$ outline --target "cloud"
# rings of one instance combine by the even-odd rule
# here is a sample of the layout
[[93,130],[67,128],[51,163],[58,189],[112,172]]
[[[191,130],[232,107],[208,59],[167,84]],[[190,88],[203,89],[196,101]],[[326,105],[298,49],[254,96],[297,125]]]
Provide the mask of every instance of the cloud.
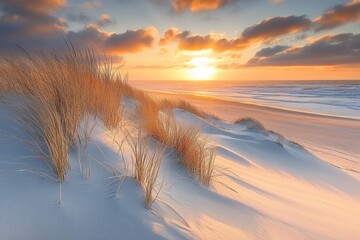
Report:
[[102,5],[102,1],[88,1],[80,5],[86,10],[92,10],[98,8],[100,8]]
[[281,51],[278,47],[279,51],[275,51],[267,56],[262,53],[268,52],[268,49],[262,50],[257,53],[254,58],[250,59],[247,65],[250,66],[309,66],[332,65],[355,64],[360,64],[360,34],[346,33],[348,34],[327,35],[320,38],[301,47],[285,48]]
[[[64,37],[66,37],[76,45],[91,47],[101,51],[103,50],[112,55],[138,52],[151,47],[156,37],[157,31],[153,26],[145,29],[129,30],[123,33],[112,33],[101,30],[101,27],[116,23],[109,15],[102,15],[100,19],[94,24],[90,24],[84,28],[78,31],[66,31],[67,22],[64,19],[55,17],[54,14],[60,9],[66,6],[66,0],[1,0],[0,7],[3,14],[0,17],[0,50],[6,50],[13,47],[17,44],[29,49],[34,48],[64,48]],[[74,15],[69,14],[68,17],[69,21],[88,22],[91,18],[84,14]],[[90,2],[94,5],[98,2]]]
[[2,0],[0,3],[0,8],[3,14],[0,17],[0,26],[1,48],[5,48],[10,45],[17,43],[27,45],[36,45],[35,43],[43,44],[46,42],[51,42],[62,34],[67,24],[64,19],[55,17],[52,14],[66,6],[66,1],[62,0],[32,0],[28,1],[24,0]]
[[321,16],[314,21],[314,26],[317,31],[323,30],[330,29],[340,26],[349,22],[353,22],[360,21],[360,1],[358,0],[353,0],[352,2],[345,4],[341,5],[337,5],[332,8],[326,12]]
[[65,6],[66,6],[66,0],[2,0],[0,3],[2,9],[5,13],[23,15],[27,16],[42,15],[47,15],[52,13],[56,11]]
[[109,16],[110,15],[104,14],[103,14],[97,22],[97,25],[101,27],[109,26],[112,25],[116,24],[116,21]]
[[144,29],[133,30],[129,30],[123,33],[111,33],[105,32],[100,30],[97,25],[89,25],[84,29],[78,32],[71,31],[67,34],[69,39],[78,45],[83,46],[87,46],[101,50],[105,50],[108,54],[115,55],[120,54],[135,53],[152,47],[156,37],[157,31],[155,27],[151,27]]
[[246,41],[250,41],[252,42],[262,40],[267,40],[275,38],[284,35],[292,33],[296,33],[301,31],[308,30],[311,26],[311,20],[304,16],[287,16],[285,17],[274,17],[266,19],[252,26],[247,28],[242,32],[242,36]]
[[222,49],[220,50],[218,42],[219,40],[214,37],[210,34],[204,36],[198,35],[189,36],[184,38],[180,38],[179,44],[178,47],[180,50],[197,51],[201,50],[212,49],[215,51],[222,51]]
[[100,49],[104,49],[104,42],[109,38],[110,34],[106,32],[101,31],[96,25],[91,24],[81,30],[76,32],[74,31],[70,31],[67,33],[67,37],[73,42],[77,45],[82,46],[87,46],[93,48]]
[[[201,50],[212,49],[216,51],[224,51],[220,48],[221,44],[220,43],[222,40],[211,34],[209,34],[204,36],[200,35],[191,35],[191,31],[181,31],[174,27],[169,29],[165,32],[163,37],[160,39],[159,44],[164,45],[174,42],[178,42],[178,47],[180,50],[197,51]],[[230,41],[225,39],[222,41]]]
[[179,40],[187,38],[191,33],[190,32],[190,31],[181,31],[174,27],[173,27],[169,29],[164,33],[164,36],[160,39],[159,44],[161,45],[165,45],[173,42]]
[[221,8],[227,5],[231,5],[239,2],[242,0],[173,0],[171,5],[172,5],[173,10],[177,12],[182,12],[186,11],[197,12],[203,11],[214,10]]
[[93,21],[92,25],[95,25],[99,27],[97,28],[105,27],[116,24],[116,21],[108,15],[106,14],[101,15],[101,17],[97,20],[91,17],[86,14],[82,13],[76,14],[72,13],[68,13],[70,14],[67,14],[67,20],[71,22],[76,22],[86,24],[88,24]]
[[134,53],[152,47],[156,37],[157,33],[157,29],[154,27],[148,27],[150,28],[135,30],[129,30],[124,33],[120,34],[113,34],[109,36],[106,40],[104,44],[106,49],[113,53]]
[[216,52],[235,51],[242,50],[254,43],[260,42],[271,41],[283,35],[300,32],[309,29],[311,26],[311,20],[303,16],[288,16],[286,17],[275,17],[266,19],[259,23],[245,29],[239,37],[231,38],[219,37],[219,35],[212,34],[202,35],[193,35],[188,31],[181,31],[175,28],[171,28],[165,32],[164,36],[160,40],[160,46],[174,42],[178,42],[178,48],[181,50],[196,51],[210,49]]
[[[181,12],[189,11],[195,13],[206,11],[212,11],[220,9],[227,6],[235,5],[238,3],[255,2],[255,0],[171,0],[171,6],[174,11],[178,13],[183,13]],[[273,4],[278,4],[283,2],[286,0],[267,0]],[[163,4],[168,2],[168,0],[154,0],[152,1],[159,4]]]
[[255,57],[259,58],[262,57],[269,57],[284,51],[290,47],[286,46],[277,45],[277,46],[265,48],[262,49],[256,53]]

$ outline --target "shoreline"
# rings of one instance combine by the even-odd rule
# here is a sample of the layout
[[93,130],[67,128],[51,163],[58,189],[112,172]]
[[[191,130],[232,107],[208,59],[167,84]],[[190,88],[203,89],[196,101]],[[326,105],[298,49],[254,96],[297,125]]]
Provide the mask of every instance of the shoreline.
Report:
[[322,118],[328,118],[344,120],[359,122],[360,124],[360,118],[355,118],[348,116],[340,116],[322,113],[310,112],[279,107],[280,106],[271,106],[263,105],[258,103],[250,102],[243,102],[229,99],[225,99],[218,97],[213,96],[199,95],[180,93],[169,92],[165,91],[145,90],[159,97],[173,97],[177,98],[177,97],[189,99],[200,100],[219,101],[230,104],[238,104],[246,106],[251,107],[273,111],[286,112],[297,114],[312,116]]
[[288,139],[302,145],[309,151],[324,161],[341,169],[351,175],[355,174],[357,178],[360,177],[360,120],[349,118],[302,112],[276,108],[249,103],[244,103],[225,100],[210,96],[202,96],[183,94],[175,94],[166,92],[152,91],[147,91],[159,98],[165,98],[184,99],[204,111],[219,117],[224,120],[231,123],[238,119],[246,117],[250,117],[259,121],[268,129],[279,133]]
[[278,111],[289,112],[295,114],[299,114],[306,115],[323,118],[330,118],[350,121],[359,122],[360,124],[360,118],[354,118],[350,116],[339,116],[330,114],[322,113],[310,112],[298,110],[276,106],[268,106],[253,102],[244,102],[228,99],[213,96],[199,95],[179,93],[163,91],[145,90],[159,97],[163,97],[184,98],[189,100],[191,99],[196,100],[200,100],[219,101],[230,104],[238,104],[245,105],[249,107],[254,107],[267,110],[274,111]]

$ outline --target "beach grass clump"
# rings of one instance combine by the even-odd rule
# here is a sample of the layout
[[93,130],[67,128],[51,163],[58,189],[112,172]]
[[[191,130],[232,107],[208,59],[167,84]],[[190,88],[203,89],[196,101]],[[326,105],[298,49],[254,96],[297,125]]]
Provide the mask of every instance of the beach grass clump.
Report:
[[164,99],[158,102],[160,103],[161,109],[172,109],[176,108],[193,114],[194,115],[204,119],[209,115],[195,106],[184,100],[180,99],[174,99],[172,100],[168,99]]
[[164,154],[165,146],[161,144],[157,144],[151,152],[148,146],[148,142],[141,138],[141,132],[138,132],[136,137],[129,135],[125,136],[130,147],[132,154],[131,156],[133,169],[133,173],[134,177],[145,193],[145,208],[150,209],[152,204],[156,199],[158,195],[159,191],[157,193],[154,197],[155,188],[161,164]]
[[[198,180],[200,182],[206,185],[209,185],[213,174],[215,155],[214,149],[205,138],[203,138],[197,128],[189,125],[173,124],[169,133],[168,140],[171,146],[175,149],[178,154],[180,158],[180,163],[184,165],[187,168],[191,175],[195,176]],[[169,118],[169,121],[174,121],[173,119]]]
[[68,156],[69,146],[67,139],[64,133],[63,126],[61,122],[61,118],[58,112],[54,111],[54,105],[50,102],[44,102],[37,98],[27,98],[26,103],[16,107],[16,111],[19,117],[18,120],[23,128],[31,137],[35,146],[37,146],[37,149],[41,158],[50,163],[58,180],[63,183],[66,174],[70,167]]
[[[64,155],[64,151],[72,147],[76,141],[80,124],[83,118],[90,114],[101,117],[106,128],[115,128],[121,120],[121,90],[124,84],[112,69],[111,64],[102,63],[93,51],[76,49],[69,42],[67,51],[59,53],[53,52],[31,52],[21,49],[17,52],[1,56],[0,79],[0,91],[8,95],[15,94],[31,99],[26,105],[31,111],[23,111],[22,118],[32,122],[26,128],[33,127],[32,136],[37,135],[37,141],[41,136],[43,145],[38,146],[42,149],[46,147],[54,167],[54,170],[60,181],[64,181],[64,175],[69,167],[68,161],[59,159],[67,159]],[[26,118],[24,114],[30,115]]]
[[164,153],[165,148],[163,145],[159,145],[155,147],[155,148],[152,152],[147,159],[145,166],[145,172],[146,172],[144,181],[143,188],[145,192],[145,207],[149,210],[152,204],[156,199],[159,193],[159,189],[158,191],[155,196],[154,196],[156,181],[158,177],[160,168]]
[[153,137],[167,146],[174,149],[177,153],[180,159],[180,163],[184,165],[188,170],[190,174],[198,179],[198,181],[206,185],[209,185],[212,176],[215,156],[213,149],[208,142],[208,141],[201,136],[199,130],[195,127],[183,125],[176,122],[171,113],[161,111],[162,107],[158,100],[148,97],[139,102],[138,110],[138,114],[142,125],[149,135]]
[[267,132],[269,133],[271,137],[274,142],[283,147],[286,143],[287,143],[302,149],[306,149],[302,145],[296,142],[286,139],[284,136],[277,132],[271,130]]
[[234,120],[234,124],[242,124],[246,126],[248,130],[249,129],[262,131],[266,131],[266,130],[263,124],[257,120],[253,118],[247,117],[249,118],[242,118],[235,121]]

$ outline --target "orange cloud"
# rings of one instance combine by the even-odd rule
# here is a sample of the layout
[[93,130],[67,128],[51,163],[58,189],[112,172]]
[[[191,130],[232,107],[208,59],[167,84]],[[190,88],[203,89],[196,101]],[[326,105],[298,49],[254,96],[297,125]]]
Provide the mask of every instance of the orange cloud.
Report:
[[188,31],[184,31],[182,32],[177,29],[178,28],[173,27],[169,29],[164,33],[164,36],[160,39],[159,44],[161,45],[165,45],[171,43],[180,39],[186,38],[186,37],[190,35],[190,32]]
[[66,6],[66,0],[1,0],[1,4],[5,12],[18,13],[25,13],[34,15],[45,14],[50,14],[63,7]]
[[[157,35],[157,31],[155,27],[150,27],[145,29],[129,30],[123,33],[113,33],[102,31],[99,26],[105,26],[109,24],[113,24],[114,20],[109,15],[102,15],[100,19],[95,23],[89,25],[83,29],[78,31],[66,31],[67,22],[64,19],[55,17],[53,13],[67,4],[65,0],[4,0],[0,2],[0,10],[3,14],[0,17],[0,51],[11,48],[18,44],[26,48],[36,48],[40,47],[61,48],[65,45],[63,39],[66,35],[75,45],[90,47],[99,50],[103,50],[112,55],[138,52],[152,47]],[[91,19],[85,15],[81,16],[73,16],[72,20],[79,21],[77,20],[86,21]]]
[[104,45],[105,41],[109,38],[111,34],[100,30],[97,25],[91,24],[85,28],[81,30],[76,32],[70,30],[67,34],[68,38],[77,45],[82,46],[86,46],[91,48],[100,49],[104,49]]
[[154,42],[157,35],[157,29],[154,27],[149,27],[145,29],[133,30],[129,30],[124,33],[118,34],[114,33],[107,38],[104,43],[105,48],[112,53],[116,54],[129,53],[133,53],[141,51],[148,48],[152,47]]
[[315,29],[319,31],[320,30],[331,29],[336,27],[347,23],[350,22],[360,21],[360,1],[358,0],[354,0],[350,3],[335,6],[318,18],[314,21]]
[[239,0],[174,0],[172,3],[172,8],[177,12],[182,12],[186,10],[190,10],[192,12],[198,12],[208,10],[213,10],[218,9],[226,5],[233,4],[237,2],[239,2]]
[[259,23],[245,29],[239,37],[235,38],[223,38],[213,34],[201,35],[191,35],[189,31],[180,31],[175,28],[171,28],[165,32],[164,36],[159,40],[161,45],[167,44],[173,42],[178,42],[178,48],[181,50],[197,51],[202,50],[211,49],[216,52],[235,51],[242,50],[249,46],[249,45],[257,42],[270,41],[280,36],[298,32],[309,29],[311,26],[311,20],[303,16],[289,16],[285,17],[275,17],[266,19]]
[[327,35],[322,37],[303,46],[290,48],[285,46],[277,46],[270,48],[265,48],[261,50],[248,62],[247,66],[319,66],[353,64],[360,64],[360,57],[359,53],[360,49],[360,34],[346,33],[348,34]]
[[112,25],[113,25],[117,22],[108,15],[107,14],[103,14],[97,22],[97,25],[101,27]]
[[20,37],[29,37],[40,38],[45,36],[49,39],[59,35],[64,31],[66,24],[64,19],[55,17],[51,14],[66,6],[66,0],[32,0],[28,1],[24,0],[4,0],[0,2],[0,7],[3,14],[0,17],[0,35],[10,43],[19,38]]
[[[70,40],[76,45],[90,47],[100,50],[104,50],[109,54],[116,55],[114,54],[135,53],[152,47],[157,35],[157,31],[153,26],[145,29],[129,30],[123,33],[108,33],[99,28],[116,22],[108,15],[102,15],[100,19],[95,23],[89,25],[83,29],[78,31],[66,31],[67,22],[64,19],[56,17],[54,13],[67,5],[66,0],[2,0],[0,3],[0,10],[2,14],[0,17],[0,51],[6,49],[12,48],[18,44],[26,48],[36,48],[45,46],[51,48],[61,48],[65,45],[63,38],[67,35]],[[79,16],[72,16],[71,21],[90,21],[90,17],[84,14]],[[93,1],[94,4],[99,1]]]
[[123,33],[111,33],[105,32],[100,30],[97,25],[89,25],[84,29],[78,32],[69,31],[68,35],[69,39],[78,45],[84,46],[88,46],[100,50],[106,50],[107,53],[113,55],[119,54],[134,53],[139,52],[145,49],[152,47],[157,35],[157,31],[155,27],[151,27],[144,29],[133,30],[129,30]]

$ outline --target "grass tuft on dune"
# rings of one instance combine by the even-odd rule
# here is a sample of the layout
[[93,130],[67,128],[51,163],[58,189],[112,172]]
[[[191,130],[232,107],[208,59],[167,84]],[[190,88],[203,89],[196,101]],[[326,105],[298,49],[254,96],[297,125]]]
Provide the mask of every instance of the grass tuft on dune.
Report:
[[[213,173],[214,161],[215,157],[214,151],[210,144],[206,139],[202,137],[198,129],[192,126],[177,124],[172,115],[171,111],[166,111],[166,109],[170,109],[171,103],[167,101],[165,111],[161,111],[164,101],[160,102],[157,100],[147,96],[138,104],[138,114],[144,127],[149,134],[176,151],[180,159],[180,163],[186,167],[191,175],[195,177],[200,182],[206,185],[209,185]],[[196,108],[191,107],[194,112]]]
[[[99,115],[107,128],[116,127],[121,118],[120,113],[121,88],[122,84],[121,80],[112,73],[111,66],[106,64],[101,66],[98,57],[90,50],[81,51],[69,45],[69,50],[63,53],[28,52],[22,49],[15,53],[3,57],[0,72],[0,89],[8,95],[18,94],[28,98],[27,107],[31,111],[22,111],[22,118],[27,120],[22,122],[25,128],[32,128],[32,136],[36,135],[36,141],[40,148],[46,148],[59,181],[63,181],[68,167],[67,154],[68,150],[74,143],[78,136],[78,130],[81,122],[85,115],[90,114]],[[32,123],[27,126],[28,122]]]
[[249,129],[259,130],[264,131],[266,130],[263,124],[257,120],[249,117],[250,118],[242,118],[235,121],[234,120],[234,124],[243,124]]

